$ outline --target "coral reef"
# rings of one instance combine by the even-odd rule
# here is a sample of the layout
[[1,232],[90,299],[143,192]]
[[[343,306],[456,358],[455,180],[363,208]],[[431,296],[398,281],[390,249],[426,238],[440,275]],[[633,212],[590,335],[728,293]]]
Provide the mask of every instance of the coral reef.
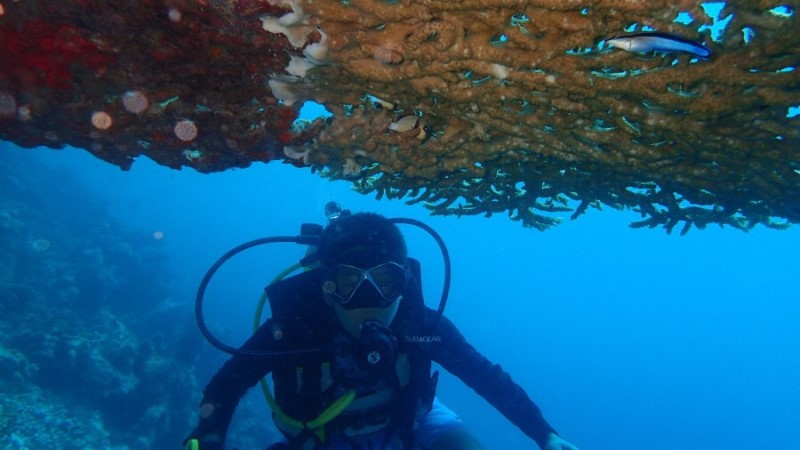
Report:
[[190,305],[168,307],[171,290],[164,275],[169,273],[159,250],[110,218],[73,179],[54,169],[47,171],[16,161],[5,148],[0,165],[0,297],[0,448],[127,449],[164,448],[175,447],[191,425],[200,388],[191,366],[203,348],[192,323]]
[[[800,106],[798,1],[729,1],[715,20],[698,1],[472,1],[284,0],[170,1],[168,10],[159,2],[143,1],[95,3],[89,14],[79,1],[60,2],[57,8],[44,1],[10,3],[0,21],[2,38],[28,42],[25,52],[40,51],[55,33],[68,43],[46,50],[64,55],[54,63],[18,59],[19,50],[0,50],[0,76],[0,120],[4,121],[0,137],[24,145],[77,145],[125,168],[141,153],[172,167],[187,165],[206,172],[279,158],[299,166],[310,166],[329,177],[351,179],[360,191],[423,202],[437,214],[508,214],[525,225],[543,229],[558,222],[567,210],[576,218],[590,207],[632,208],[643,215],[636,227],[701,228],[713,223],[748,229],[757,224],[778,228],[800,220],[800,119],[789,111]],[[623,33],[649,31],[673,33],[706,45],[713,52],[707,60],[684,54],[640,54],[614,49],[603,40]],[[334,118],[292,128],[298,103],[311,99],[331,109]],[[147,96],[148,105],[132,113],[125,104],[133,91]],[[178,123],[197,125],[190,135],[178,134]],[[92,111],[108,114],[93,126]],[[138,39],[123,39],[132,31]]]
[[[241,1],[232,6],[191,1],[165,2],[154,0],[129,1],[6,2],[0,18],[0,84],[0,119],[2,126],[0,137],[28,148],[41,145],[59,148],[68,145],[84,148],[103,159],[127,169],[135,157],[142,154],[175,169],[187,164],[203,172],[248,165],[252,162],[275,159],[278,139],[286,139],[297,111],[279,105],[267,86],[269,74],[283,70],[290,58],[289,44],[283,36],[263,32],[258,16],[282,11],[262,1]],[[194,124],[196,138],[186,139],[187,124]],[[195,151],[203,157],[186,158],[186,151]]]
[[[73,449],[102,448],[112,450],[128,450],[127,446],[112,444],[109,434],[97,412],[78,404],[51,397],[38,388],[33,388],[26,392],[17,392],[10,396],[4,391],[0,392],[0,407],[5,413],[0,421],[0,431],[3,437],[1,441],[3,449],[27,449],[48,448]],[[76,417],[85,417],[89,420],[75,420]]]

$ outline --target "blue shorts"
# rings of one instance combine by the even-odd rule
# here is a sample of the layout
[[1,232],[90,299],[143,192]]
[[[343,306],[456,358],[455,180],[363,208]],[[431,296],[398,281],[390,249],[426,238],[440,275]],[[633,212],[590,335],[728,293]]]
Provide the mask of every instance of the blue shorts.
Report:
[[[414,448],[423,449],[429,449],[443,433],[455,428],[465,428],[464,424],[453,411],[440,402],[438,398],[434,398],[431,410],[415,424],[414,435],[416,444]],[[317,448],[321,450],[402,450],[402,444],[396,437],[391,439],[387,442],[387,430],[381,430],[373,433],[345,438],[339,435],[330,436],[328,440]]]
[[416,443],[424,449],[431,448],[441,434],[455,428],[465,428],[464,424],[456,414],[436,398],[434,399],[431,410],[423,417],[415,428],[414,433]]

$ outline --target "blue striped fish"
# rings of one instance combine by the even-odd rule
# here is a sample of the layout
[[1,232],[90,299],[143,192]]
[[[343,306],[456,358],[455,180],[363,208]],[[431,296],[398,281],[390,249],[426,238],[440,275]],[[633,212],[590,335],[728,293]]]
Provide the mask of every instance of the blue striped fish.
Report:
[[700,43],[673,34],[660,32],[643,32],[617,36],[607,39],[606,42],[610,46],[631,52],[643,53],[652,51],[659,52],[683,52],[691,54],[699,58],[708,59],[711,54],[711,50]]

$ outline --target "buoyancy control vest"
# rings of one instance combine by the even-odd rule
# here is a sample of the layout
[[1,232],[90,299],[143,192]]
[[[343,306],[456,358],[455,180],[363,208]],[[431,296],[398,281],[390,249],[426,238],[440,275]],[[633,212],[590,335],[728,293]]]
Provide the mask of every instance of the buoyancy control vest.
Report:
[[[276,243],[294,243],[313,247],[318,245],[322,227],[314,224],[302,224],[300,235],[266,237],[245,242],[231,249],[217,259],[209,268],[199,283],[195,300],[195,316],[199,330],[209,343],[218,349],[229,354],[254,357],[276,357],[282,366],[273,374],[280,380],[277,384],[280,401],[293,415],[285,414],[272,396],[265,380],[260,380],[261,387],[275,417],[302,429],[317,439],[324,439],[326,425],[353,402],[355,394],[352,390],[332,403],[313,419],[313,413],[332,400],[321,395],[309,395],[305,402],[298,394],[303,390],[283,388],[291,385],[291,379],[300,380],[300,386],[312,386],[318,382],[322,395],[326,374],[325,351],[332,351],[328,324],[332,315],[321,294],[319,269],[312,269],[290,278],[284,278],[299,268],[313,268],[316,264],[313,252],[278,275],[275,282],[267,288],[258,305],[253,325],[256,330],[273,338],[268,349],[234,347],[217,339],[206,324],[203,308],[206,289],[217,271],[230,259],[243,252],[254,247]],[[436,376],[430,377],[431,358],[427,352],[430,348],[426,340],[415,339],[418,330],[424,327],[428,312],[422,299],[420,270],[418,261],[409,259],[409,265],[416,280],[407,293],[392,325],[400,356],[395,363],[398,373],[408,373],[395,399],[393,423],[402,436],[405,449],[413,448],[413,420],[429,410],[434,396]],[[443,240],[430,226],[412,218],[392,218],[391,223],[411,225],[423,230],[435,240],[441,252],[444,264],[442,293],[433,320],[433,328],[438,325],[447,304],[451,277],[449,253]],[[272,294],[270,300],[274,315],[262,325],[261,318],[268,290]],[[406,361],[405,370],[401,371],[400,363]]]
[[[342,349],[337,347],[343,340],[332,308],[326,303],[322,293],[322,269],[314,269],[273,283],[265,288],[270,304],[272,315],[265,325],[272,331],[271,348],[288,351],[286,356],[280,358],[272,374],[275,389],[275,402],[285,415],[304,423],[313,420],[341,396],[344,390],[337,358],[341,357]],[[391,337],[396,343],[396,355],[389,371],[381,373],[373,385],[364,387],[362,392],[356,386],[356,396],[352,406],[325,425],[327,433],[366,430],[390,423],[408,449],[413,444],[412,429],[415,420],[430,409],[435,391],[435,377],[431,378],[431,359],[423,347],[404,337],[423,335],[425,324],[425,308],[421,287],[420,263],[410,257],[407,261],[413,278],[402,298],[397,314],[390,327]],[[276,417],[276,424],[291,441],[294,433]],[[295,348],[320,348],[317,353],[290,353]]]

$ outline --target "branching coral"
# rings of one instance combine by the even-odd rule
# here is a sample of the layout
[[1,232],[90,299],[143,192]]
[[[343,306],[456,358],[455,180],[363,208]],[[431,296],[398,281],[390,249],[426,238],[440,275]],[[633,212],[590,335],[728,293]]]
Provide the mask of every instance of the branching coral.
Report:
[[[358,187],[424,202],[437,214],[490,214],[505,212],[527,225],[543,229],[555,222],[550,213],[578,203],[577,216],[590,204],[634,208],[644,216],[635,226],[701,227],[714,222],[747,229],[758,223],[777,227],[800,220],[800,130],[796,120],[787,119],[787,109],[800,103],[800,74],[798,70],[800,39],[795,16],[769,13],[784,2],[731,2],[723,15],[736,11],[719,41],[713,42],[702,25],[712,21],[696,3],[595,2],[591,5],[563,2],[405,2],[353,1],[316,8],[309,1],[304,7],[330,37],[330,57],[339,63],[313,70],[303,85],[307,97],[328,104],[353,104],[356,112],[342,119],[340,113],[324,136],[307,146],[312,149],[306,159],[328,167],[332,176],[342,176],[338,166],[352,158],[366,168]],[[715,49],[711,61],[698,61],[682,55],[643,55],[614,51],[598,44],[602,38],[642,27],[698,38]],[[376,123],[393,119],[358,100],[367,94],[395,102],[404,108],[395,118],[413,109],[432,130],[432,138],[421,142],[410,135],[392,134]],[[674,20],[682,10],[696,18],[691,25],[681,25]],[[741,37],[745,26],[758,36],[747,43]]]
[[[296,165],[311,165],[328,176],[352,179],[361,189],[423,202],[437,214],[507,214],[526,225],[543,229],[557,222],[564,208],[575,208],[574,218],[593,205],[635,209],[643,215],[637,226],[689,229],[717,222],[747,229],[758,223],[777,227],[800,220],[800,119],[786,117],[790,108],[800,107],[798,0],[729,1],[719,15],[728,25],[715,24],[700,2],[615,0],[587,2],[548,0],[510,1],[248,0],[194,2],[175,0],[169,15],[153,1],[142,0],[101,8],[69,33],[112,59],[91,59],[103,64],[70,64],[73,89],[67,94],[47,85],[25,86],[17,71],[0,71],[0,98],[20,111],[0,113],[3,126],[0,137],[25,145],[78,145],[124,167],[139,153],[173,167],[190,165],[204,172],[279,158]],[[651,30],[678,34],[712,48],[710,60],[696,60],[685,54],[632,54],[603,45],[604,39],[626,32]],[[12,3],[0,21],[5,33],[24,29],[29,20],[73,22],[87,13],[74,2],[59,4],[58,13],[45,2]],[[332,119],[293,131],[296,107],[304,100],[316,100],[335,113]],[[148,96],[150,108],[136,114],[124,110],[120,97],[133,90]],[[190,119],[198,128],[194,140],[180,140],[173,131],[176,124]],[[93,129],[88,118],[100,110],[114,119],[107,129]],[[123,41],[112,27],[139,31],[142,39]],[[410,128],[393,124],[411,115],[419,117]]]

